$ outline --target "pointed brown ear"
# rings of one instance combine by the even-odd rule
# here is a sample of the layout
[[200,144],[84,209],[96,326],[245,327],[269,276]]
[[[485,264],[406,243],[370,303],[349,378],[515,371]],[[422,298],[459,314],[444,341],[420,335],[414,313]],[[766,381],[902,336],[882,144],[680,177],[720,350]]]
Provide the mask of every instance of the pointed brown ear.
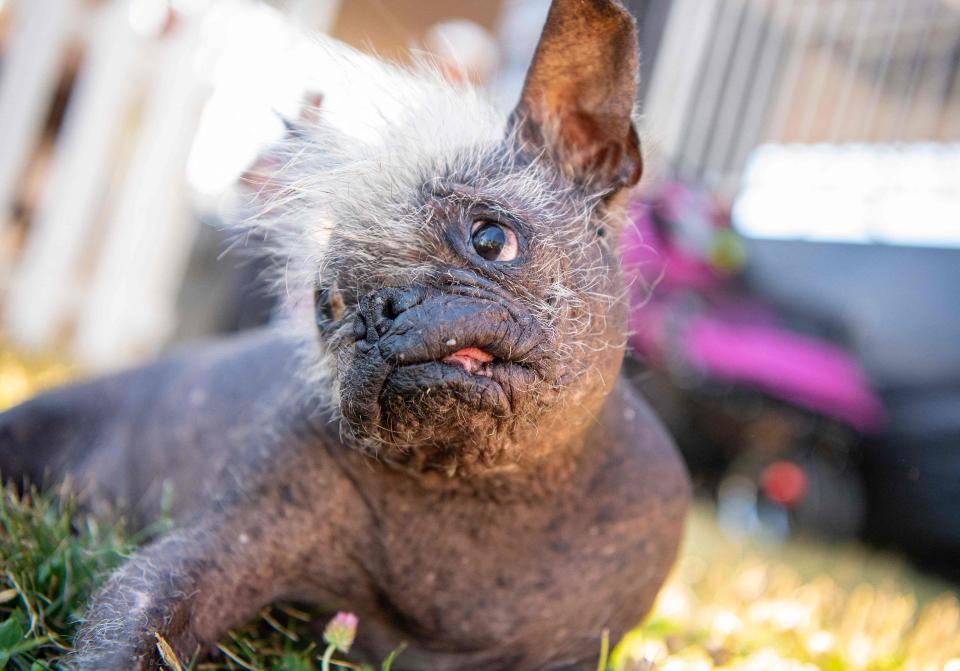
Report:
[[553,0],[541,38],[528,73],[520,101],[511,118],[512,126],[520,140],[554,160],[568,177],[577,182],[612,190],[631,186],[639,180],[642,165],[637,134],[631,120],[637,90],[638,48],[634,19],[619,3],[612,0]]

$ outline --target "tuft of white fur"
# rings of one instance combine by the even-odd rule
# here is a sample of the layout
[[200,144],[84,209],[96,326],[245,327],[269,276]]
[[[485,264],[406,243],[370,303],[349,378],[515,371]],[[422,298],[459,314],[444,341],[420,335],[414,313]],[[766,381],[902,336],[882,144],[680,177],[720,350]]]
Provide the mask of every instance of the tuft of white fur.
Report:
[[[333,231],[359,243],[396,236],[412,195],[420,189],[424,175],[459,154],[483,152],[502,140],[506,119],[475,87],[448,84],[432,64],[423,60],[410,69],[381,61],[333,40],[318,42],[318,78],[314,86],[327,102],[308,115],[311,119],[270,150],[271,161],[280,166],[268,176],[269,197],[255,196],[254,215],[242,222],[262,235],[280,263],[275,281],[285,300],[286,332],[297,334],[306,345],[308,375],[315,384],[329,377],[332,366],[317,339],[312,313],[312,290],[322,280],[330,262],[329,243]],[[375,264],[377,250],[371,248],[369,261]]]
[[[276,282],[287,302],[285,329],[303,342],[303,369],[311,390],[333,389],[329,402],[336,404],[336,355],[333,344],[319,341],[313,315],[313,288],[335,276],[342,250],[349,249],[349,262],[395,286],[435,273],[435,260],[401,244],[403,240],[422,241],[430,232],[423,206],[423,191],[450,179],[477,191],[477,203],[509,203],[512,212],[538,219],[558,240],[581,235],[586,245],[601,244],[589,230],[598,196],[574,195],[570,186],[546,160],[515,161],[522,148],[515,137],[507,135],[507,119],[480,91],[467,85],[447,83],[432,64],[423,60],[409,69],[385,63],[340,44],[326,43],[323,48],[340,103],[322,106],[270,153],[277,168],[269,177],[270,197],[261,198],[247,225],[262,233],[280,261]],[[593,285],[603,276],[571,256],[579,253],[557,243],[545,267],[531,269],[553,279],[547,300],[529,297],[529,306],[547,331],[561,327],[567,332],[555,341],[570,350],[604,327],[590,310],[577,310],[582,303],[614,300]],[[355,304],[359,296],[344,296],[348,304]],[[550,247],[551,239],[539,240],[541,246]],[[352,108],[361,119],[348,117]],[[344,106],[343,96],[352,96]]]

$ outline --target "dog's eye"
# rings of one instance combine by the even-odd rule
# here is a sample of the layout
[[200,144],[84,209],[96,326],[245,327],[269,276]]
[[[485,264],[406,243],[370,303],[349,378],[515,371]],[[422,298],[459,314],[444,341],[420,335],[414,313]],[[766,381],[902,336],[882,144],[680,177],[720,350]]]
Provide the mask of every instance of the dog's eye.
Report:
[[518,243],[516,235],[512,230],[499,224],[487,221],[479,221],[474,223],[471,236],[472,245],[477,254],[482,258],[488,261],[496,261],[505,262],[514,260],[518,254]]

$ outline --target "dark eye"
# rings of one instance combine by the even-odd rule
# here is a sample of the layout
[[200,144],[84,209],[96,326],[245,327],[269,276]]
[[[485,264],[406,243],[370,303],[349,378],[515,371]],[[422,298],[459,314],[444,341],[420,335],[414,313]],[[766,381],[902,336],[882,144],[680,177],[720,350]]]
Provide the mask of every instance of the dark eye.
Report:
[[472,245],[477,254],[482,258],[488,261],[497,261],[504,262],[513,260],[517,257],[519,249],[516,235],[511,229],[496,223],[485,221],[479,221],[474,223],[471,236]]

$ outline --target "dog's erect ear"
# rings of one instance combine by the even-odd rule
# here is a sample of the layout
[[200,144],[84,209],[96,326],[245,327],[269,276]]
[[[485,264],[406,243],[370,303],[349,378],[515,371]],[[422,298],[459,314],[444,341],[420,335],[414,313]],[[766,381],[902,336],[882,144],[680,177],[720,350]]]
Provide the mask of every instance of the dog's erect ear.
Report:
[[631,120],[637,90],[638,48],[634,19],[616,0],[553,0],[541,38],[528,73],[520,101],[511,118],[511,123],[519,138],[535,152],[543,151],[549,159],[556,161],[564,173],[576,182],[612,190],[633,186],[640,177],[642,165],[637,134]]

